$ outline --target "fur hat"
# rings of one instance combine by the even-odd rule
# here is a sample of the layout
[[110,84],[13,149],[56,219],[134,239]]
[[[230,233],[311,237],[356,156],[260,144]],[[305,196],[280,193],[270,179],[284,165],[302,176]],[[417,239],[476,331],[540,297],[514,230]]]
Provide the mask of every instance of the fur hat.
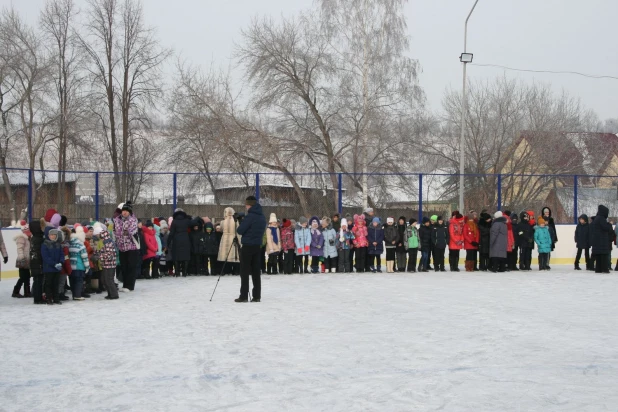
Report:
[[494,213],[494,218],[496,219],[501,218],[503,217],[503,213],[500,211],[498,211]]
[[325,222],[327,226],[331,224],[332,221],[331,218],[325,216],[325,217],[322,218],[321,222]]
[[539,217],[536,221],[538,225],[546,224],[547,223],[545,219],[543,217]]
[[308,219],[304,216],[300,216],[298,223],[302,225],[302,224],[306,224],[308,223]]
[[277,218],[275,213],[271,213],[270,216],[269,220],[269,224],[272,223],[277,223]]
[[257,204],[258,202],[257,198],[254,196],[248,196],[245,200],[245,205],[253,206]]

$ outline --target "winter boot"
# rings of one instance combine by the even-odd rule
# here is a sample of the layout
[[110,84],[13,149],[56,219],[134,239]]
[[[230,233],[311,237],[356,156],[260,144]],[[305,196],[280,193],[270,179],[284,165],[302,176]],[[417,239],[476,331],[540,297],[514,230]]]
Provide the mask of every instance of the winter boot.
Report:
[[22,285],[18,284],[14,287],[12,295],[13,298],[22,298],[25,296],[23,296],[19,293]]
[[574,269],[577,270],[581,270],[580,265],[579,267],[579,263],[575,263]]
[[249,302],[248,298],[238,297],[240,298],[235,299],[235,302],[238,303],[245,303]]
[[30,286],[29,281],[28,282],[24,284],[24,297],[26,298],[30,298],[32,297],[31,290]]

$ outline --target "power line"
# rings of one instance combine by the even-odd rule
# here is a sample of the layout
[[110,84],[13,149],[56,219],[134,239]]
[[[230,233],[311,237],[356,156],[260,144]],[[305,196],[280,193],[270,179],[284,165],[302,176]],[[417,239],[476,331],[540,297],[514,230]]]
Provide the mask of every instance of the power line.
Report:
[[469,63],[475,66],[492,67],[508,70],[522,72],[544,73],[559,74],[570,74],[577,75],[589,78],[598,79],[611,79],[618,80],[618,76],[600,75],[594,75],[583,73],[571,71],[560,71],[542,70],[522,69],[509,67],[500,65],[489,64]]

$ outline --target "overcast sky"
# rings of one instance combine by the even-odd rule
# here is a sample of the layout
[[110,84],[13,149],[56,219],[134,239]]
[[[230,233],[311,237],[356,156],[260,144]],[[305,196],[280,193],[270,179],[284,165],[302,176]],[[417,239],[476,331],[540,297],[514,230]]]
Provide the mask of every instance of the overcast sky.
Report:
[[[618,15],[618,0],[480,0],[469,22],[468,51],[475,54],[475,63],[494,64],[524,69],[583,72],[588,74],[618,76],[618,37],[615,32]],[[312,0],[143,0],[148,23],[157,27],[159,37],[165,45],[172,47],[193,63],[208,66],[213,63],[227,67],[235,42],[240,40],[240,29],[246,27],[251,17],[257,15],[290,16],[311,6]],[[450,87],[460,90],[462,81],[462,69],[457,57],[463,50],[464,20],[474,0],[409,0],[405,10],[411,42],[410,55],[419,60],[422,67],[420,82],[425,91],[431,108],[438,109],[444,90]],[[470,65],[468,72],[471,79],[491,78],[505,74],[510,78],[521,78],[527,81],[550,82],[557,92],[563,89],[581,98],[583,103],[597,112],[602,120],[618,116],[618,79],[590,79],[573,75],[555,74],[523,73]],[[0,0],[3,7],[12,4],[31,22],[35,22],[45,0]],[[79,7],[85,7],[85,0],[75,0]]]

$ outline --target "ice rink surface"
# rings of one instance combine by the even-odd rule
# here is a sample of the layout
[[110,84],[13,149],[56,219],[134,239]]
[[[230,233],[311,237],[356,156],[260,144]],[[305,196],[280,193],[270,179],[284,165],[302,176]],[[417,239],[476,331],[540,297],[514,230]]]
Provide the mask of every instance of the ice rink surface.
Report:
[[31,299],[10,299],[14,278],[0,281],[0,411],[457,411],[618,411],[618,274],[601,275],[554,266],[551,272],[512,273],[336,274],[281,276],[263,276],[263,302],[239,304],[232,302],[238,295],[239,277],[223,277],[213,301],[208,302],[217,277],[170,278],[138,281],[135,292],[110,302],[97,295],[85,302],[67,302],[61,306],[33,305]]

